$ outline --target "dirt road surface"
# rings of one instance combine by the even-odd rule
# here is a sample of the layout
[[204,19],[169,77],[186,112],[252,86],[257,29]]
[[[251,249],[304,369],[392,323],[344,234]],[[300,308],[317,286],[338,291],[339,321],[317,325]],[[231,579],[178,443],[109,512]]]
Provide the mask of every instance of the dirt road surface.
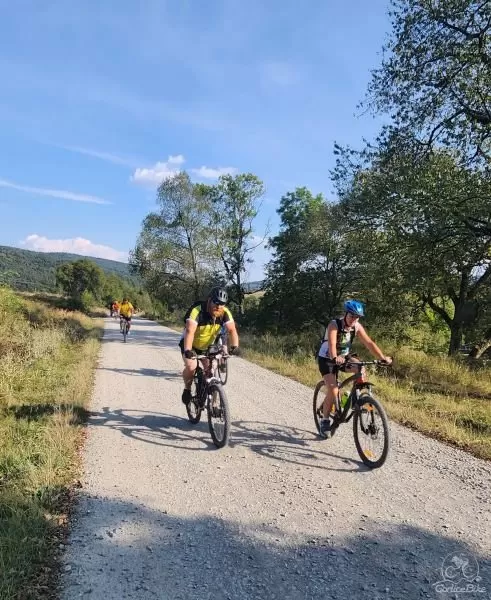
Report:
[[385,467],[371,471],[357,457],[350,424],[341,428],[331,441],[318,439],[311,414],[312,390],[241,359],[232,357],[227,391],[233,421],[230,445],[218,451],[211,442],[206,417],[195,427],[188,422],[181,400],[181,356],[177,345],[179,334],[150,321],[136,319],[127,343],[123,344],[116,320],[107,319],[96,379],[84,459],[84,476],[63,569],[61,598],[201,600],[310,599],[350,599],[491,598],[491,464],[392,423],[392,450]]

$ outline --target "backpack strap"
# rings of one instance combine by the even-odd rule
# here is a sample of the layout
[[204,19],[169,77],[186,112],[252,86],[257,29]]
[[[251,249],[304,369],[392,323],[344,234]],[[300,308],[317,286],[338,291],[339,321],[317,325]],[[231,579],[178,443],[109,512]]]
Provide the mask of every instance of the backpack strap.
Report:
[[[336,317],[336,321],[338,332],[338,337],[340,336],[344,329],[343,319],[337,318]],[[352,345],[356,334],[356,330],[353,326],[350,330],[350,344]]]

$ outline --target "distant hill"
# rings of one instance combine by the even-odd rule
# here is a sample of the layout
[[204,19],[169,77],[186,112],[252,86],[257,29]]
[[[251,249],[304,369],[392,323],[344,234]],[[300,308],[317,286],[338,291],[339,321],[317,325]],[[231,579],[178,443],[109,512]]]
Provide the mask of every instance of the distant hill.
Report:
[[0,283],[6,283],[19,290],[32,291],[45,291],[49,292],[56,291],[55,273],[57,266],[63,263],[83,259],[88,259],[99,265],[107,274],[115,274],[135,284],[139,283],[138,277],[130,273],[128,264],[111,260],[67,253],[46,253],[27,250],[6,246],[0,246]]

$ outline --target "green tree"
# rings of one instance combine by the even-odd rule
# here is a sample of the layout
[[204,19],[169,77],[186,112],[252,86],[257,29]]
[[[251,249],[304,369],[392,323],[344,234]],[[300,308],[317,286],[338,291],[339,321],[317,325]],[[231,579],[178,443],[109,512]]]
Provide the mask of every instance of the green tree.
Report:
[[209,199],[212,207],[211,220],[211,226],[215,243],[216,255],[220,258],[226,277],[227,282],[231,282],[240,316],[243,311],[244,293],[242,279],[247,264],[252,262],[250,255],[253,251],[262,241],[254,240],[253,222],[257,215],[260,207],[260,199],[264,193],[263,182],[256,176],[250,173],[234,175],[222,175],[216,186],[200,186],[201,197]]
[[341,207],[347,215],[357,214],[353,226],[362,231],[370,231],[384,243],[377,248],[386,272],[390,274],[391,288],[403,297],[413,293],[420,301],[420,310],[427,304],[444,321],[450,330],[449,354],[455,354],[461,346],[464,333],[478,319],[480,291],[491,282],[491,235],[481,232],[472,232],[466,227],[465,218],[476,211],[476,205],[485,212],[491,212],[491,180],[485,172],[475,171],[460,166],[451,153],[442,151],[421,157],[406,142],[395,136],[386,146],[359,154],[338,149],[338,159],[334,178],[341,200]]
[[466,332],[466,343],[472,346],[469,356],[472,358],[480,358],[491,346],[491,285],[481,287],[476,299],[475,306],[477,317],[470,327],[468,332]]
[[442,146],[459,149],[460,155],[488,166],[491,153],[491,4],[488,0],[391,0],[392,34],[384,50],[384,57],[381,67],[375,70],[368,91],[368,104],[377,112],[390,115],[392,122],[391,128],[416,136],[425,147]]
[[94,298],[99,299],[104,279],[104,274],[101,268],[91,261],[86,259],[82,259],[76,261],[59,265],[56,270],[56,281],[58,286],[72,299],[80,303],[84,293],[90,293]]
[[273,258],[267,266],[266,292],[261,304],[272,314],[276,315],[276,322],[280,328],[299,330],[310,326],[317,322],[325,326],[339,308],[342,300],[349,293],[353,293],[360,284],[359,273],[350,248],[351,235],[333,204],[328,203],[320,194],[315,196],[306,188],[299,188],[283,196],[278,211],[281,221],[279,234],[270,240],[269,246],[273,252]]
[[171,305],[181,306],[202,294],[210,273],[214,270],[216,263],[212,242],[213,238],[208,223],[210,208],[208,199],[198,192],[197,188],[191,181],[187,173],[183,172],[162,182],[158,189],[157,199],[159,210],[150,214],[144,219],[142,229],[130,259],[133,270],[142,275],[149,289],[155,296]]

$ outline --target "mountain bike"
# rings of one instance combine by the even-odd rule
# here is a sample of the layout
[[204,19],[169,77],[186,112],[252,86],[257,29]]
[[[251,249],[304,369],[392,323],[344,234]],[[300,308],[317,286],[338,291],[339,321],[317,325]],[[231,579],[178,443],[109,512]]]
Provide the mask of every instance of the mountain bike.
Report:
[[[388,366],[385,362],[377,360],[373,361],[351,362],[345,363],[345,367],[355,367],[357,371],[342,382],[338,382],[338,394],[335,400],[331,414],[331,436],[333,436],[340,425],[349,421],[353,418],[353,432],[355,445],[358,453],[364,464],[371,468],[381,467],[386,461],[390,446],[390,436],[387,416],[384,408],[379,400],[373,396],[372,391],[373,384],[365,379],[362,368],[369,365]],[[320,421],[323,417],[322,409],[326,391],[324,380],[322,379],[317,384],[314,392],[313,403],[313,411],[314,419],[317,430],[320,435]],[[352,383],[351,390],[346,399],[346,394],[342,394],[342,390]],[[380,446],[380,451],[376,450],[375,446]]]
[[123,318],[123,319],[120,320],[120,328],[121,332],[123,335],[123,342],[126,343],[126,339],[128,334],[128,329],[129,325],[127,320]]
[[[228,401],[222,384],[218,378],[214,376],[219,361],[222,357],[221,350],[217,345],[211,345],[206,352],[195,357],[198,363],[194,376],[191,391],[192,396],[190,402],[186,405],[186,409],[189,421],[194,424],[200,421],[202,412],[206,409],[208,413],[208,421],[210,433],[214,444],[217,448],[221,448],[228,444],[230,434],[231,420]],[[204,369],[203,360],[208,360],[207,370]]]

